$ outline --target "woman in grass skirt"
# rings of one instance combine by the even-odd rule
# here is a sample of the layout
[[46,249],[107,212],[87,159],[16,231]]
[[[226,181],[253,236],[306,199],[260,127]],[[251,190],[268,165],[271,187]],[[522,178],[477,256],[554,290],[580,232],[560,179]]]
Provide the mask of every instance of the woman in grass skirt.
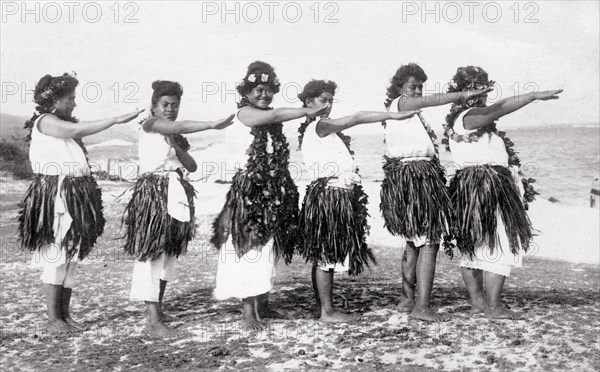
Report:
[[309,116],[314,117],[322,114],[326,109],[292,108],[270,108],[274,94],[279,92],[280,84],[273,67],[264,62],[256,61],[249,65],[245,76],[236,89],[242,97],[234,124],[227,132],[227,142],[238,170],[233,178],[231,188],[227,194],[225,204],[214,224],[214,234],[211,241],[220,251],[214,297],[221,300],[234,297],[242,299],[243,327],[250,330],[263,329],[259,319],[281,316],[269,308],[268,296],[272,286],[272,274],[275,263],[281,255],[288,263],[298,243],[298,192],[289,171],[289,152],[287,139],[282,131],[282,122]]
[[128,122],[137,116],[141,110],[115,118],[81,123],[71,115],[75,107],[75,90],[78,83],[76,76],[65,73],[61,76],[46,75],[36,84],[34,95],[37,111],[24,127],[30,129],[29,142],[29,156],[34,174],[33,180],[25,195],[19,217],[19,232],[22,248],[33,251],[32,266],[43,268],[41,278],[47,306],[49,332],[69,332],[86,329],[71,318],[69,308],[78,262],[89,254],[98,237],[102,234],[105,222],[102,211],[101,191],[91,174],[82,137],[97,133],[116,124]]
[[[439,321],[445,319],[430,308],[430,299],[434,276],[439,243],[443,235],[448,235],[451,212],[450,202],[445,183],[445,172],[439,161],[435,134],[421,113],[401,123],[394,123],[392,119],[384,122],[386,149],[384,171],[385,177],[382,183],[380,208],[384,218],[385,226],[391,234],[407,239],[402,259],[402,286],[401,299],[398,309],[402,312],[408,312],[412,318],[428,321]],[[428,79],[420,65],[410,63],[399,68],[391,80],[391,84],[387,91],[386,108],[391,112],[420,109],[449,103],[478,92],[439,93],[423,96],[423,83]],[[451,255],[451,247],[447,246],[446,251]]]
[[402,112],[377,112],[361,111],[349,116],[336,119],[329,118],[337,85],[334,81],[313,80],[306,85],[298,97],[306,107],[313,109],[325,108],[326,112],[317,120],[310,118],[299,127],[299,141],[306,167],[312,174],[312,183],[308,186],[300,214],[301,243],[298,251],[308,260],[313,263],[312,278],[317,304],[316,316],[323,322],[352,322],[356,318],[333,307],[333,283],[334,273],[347,271],[351,275],[359,275],[374,257],[366,242],[369,227],[367,223],[367,196],[362,189],[350,146],[350,137],[342,134],[342,130],[362,124],[378,122],[389,119],[402,120],[415,115],[416,111]]
[[[526,211],[526,203],[533,200],[535,193],[530,184],[533,180],[521,179],[518,168],[520,164],[512,143],[504,133],[496,129],[495,120],[515,111],[536,100],[557,99],[561,90],[553,90],[506,98],[490,106],[486,106],[487,94],[482,94],[454,104],[446,119],[445,136],[455,164],[458,170],[451,183],[450,192],[455,210],[453,228],[458,247],[462,254],[461,271],[468,290],[473,313],[480,312],[491,318],[501,318],[518,319],[519,315],[503,306],[501,299],[503,286],[513,267],[520,267],[522,260],[521,253],[526,252],[532,238],[532,229]],[[449,91],[458,92],[476,89],[484,89],[493,85],[493,81],[489,81],[487,73],[480,67],[468,66],[459,68],[453,78]]]
[[197,169],[196,162],[188,152],[190,145],[182,135],[211,129],[221,129],[231,124],[231,117],[213,122],[185,121],[177,121],[183,89],[179,83],[170,81],[155,81],[152,85],[153,90],[151,116],[143,121],[142,126],[143,131],[138,144],[141,176],[137,180],[132,197],[125,210],[123,221],[127,226],[125,251],[137,259],[133,269],[130,299],[145,302],[148,315],[148,333],[159,336],[170,336],[176,332],[163,322],[173,320],[162,312],[162,302],[167,283],[175,278],[175,264],[178,257],[186,252],[188,243],[193,237],[195,232],[194,213],[195,189],[184,177],[184,173],[193,172]]

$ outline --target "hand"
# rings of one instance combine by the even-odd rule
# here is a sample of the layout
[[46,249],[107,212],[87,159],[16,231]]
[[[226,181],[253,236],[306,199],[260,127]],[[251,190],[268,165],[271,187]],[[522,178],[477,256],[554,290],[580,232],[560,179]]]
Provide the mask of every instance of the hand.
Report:
[[139,109],[135,111],[134,112],[122,115],[114,118],[116,122],[115,123],[115,124],[119,124],[126,123],[132,120],[138,116],[141,112],[145,111],[145,109]]
[[211,126],[212,129],[219,130],[223,129],[233,124],[233,120],[235,116],[235,114],[231,114],[230,116],[224,119],[218,120],[213,122]]
[[404,111],[396,112],[391,112],[390,115],[390,119],[399,120],[404,120],[412,117],[416,114],[420,114],[422,110],[417,110]]
[[551,90],[547,91],[535,92],[533,94],[533,100],[542,100],[542,101],[554,99],[559,99],[558,94],[564,91],[562,90],[564,89],[560,89],[556,90]]
[[325,106],[318,109],[309,108],[306,116],[311,119],[315,119],[316,117],[320,117],[324,115],[328,116],[331,109],[330,107],[326,106]]

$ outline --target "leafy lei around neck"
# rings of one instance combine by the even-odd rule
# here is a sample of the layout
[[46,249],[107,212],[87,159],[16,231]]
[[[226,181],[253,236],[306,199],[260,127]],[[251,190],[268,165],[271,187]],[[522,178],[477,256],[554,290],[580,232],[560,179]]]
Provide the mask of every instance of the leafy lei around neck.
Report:
[[[29,132],[25,138],[25,142],[31,142],[31,135],[34,125],[35,121],[41,116],[45,114],[50,114],[54,115],[61,120],[75,124],[79,122],[79,119],[69,116],[63,115],[50,109],[48,109],[40,105],[36,107],[36,111],[33,115],[29,120],[25,122],[24,129],[29,129]],[[86,148],[82,138],[72,138],[80,147],[82,150],[86,159],[86,162],[89,166],[88,152],[87,148]]]
[[[424,118],[419,112],[417,115],[425,130],[429,137],[434,147],[435,153],[436,154],[435,158],[438,159],[439,150],[438,149],[439,146],[437,142],[437,136],[431,126]],[[405,96],[401,95],[395,98],[390,98],[392,97],[387,98],[384,104],[386,109],[388,110],[391,108],[391,104],[398,98]],[[387,125],[386,121],[383,121],[382,124],[385,129]]]
[[[250,133],[254,138],[248,150],[248,159],[244,172],[252,184],[251,190],[248,195],[244,195],[246,214],[245,227],[264,244],[273,236],[275,251],[279,254],[283,253],[287,262],[291,261],[291,256],[298,241],[297,230],[299,211],[299,194],[288,169],[289,163],[289,144],[282,130],[283,124],[279,122],[266,125],[252,127]],[[269,136],[270,137],[273,151],[269,153],[267,149]]]
[[[298,149],[301,150],[304,135],[307,128],[312,122],[316,120],[316,118],[309,118],[307,117],[305,121],[300,126],[298,130],[299,136],[298,134],[298,139],[299,145]],[[344,134],[340,131],[335,133],[342,141],[348,150],[351,156],[354,158],[354,152],[351,148],[352,137]]]
[[479,141],[479,139],[485,135],[490,136],[494,134],[501,138],[504,143],[508,157],[508,162],[509,166],[515,166],[519,168],[519,172],[524,190],[523,198],[526,209],[529,203],[535,200],[535,196],[540,194],[534,189],[533,184],[537,181],[533,178],[526,178],[521,169],[521,161],[517,154],[519,153],[514,149],[514,142],[507,136],[505,131],[498,131],[495,121],[486,126],[482,127],[471,133],[462,135],[457,134],[454,129],[455,122],[459,115],[470,108],[481,107],[486,107],[485,103],[483,103],[480,97],[472,97],[462,104],[456,103],[452,104],[450,112],[446,117],[446,122],[444,125],[444,138],[441,143],[444,144],[447,151],[450,152],[449,141],[462,142],[470,143]]

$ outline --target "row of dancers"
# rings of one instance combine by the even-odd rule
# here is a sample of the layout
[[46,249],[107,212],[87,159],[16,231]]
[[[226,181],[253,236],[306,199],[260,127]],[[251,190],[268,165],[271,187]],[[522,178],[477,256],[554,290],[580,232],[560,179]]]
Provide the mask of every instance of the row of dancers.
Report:
[[[260,331],[264,319],[282,316],[269,305],[274,266],[280,259],[288,263],[296,253],[312,264],[312,280],[317,305],[315,315],[322,322],[354,322],[358,318],[334,307],[333,282],[336,271],[358,276],[375,258],[367,243],[367,200],[353,156],[350,138],[341,132],[357,125],[383,125],[385,133],[385,159],[380,208],[388,231],[407,240],[402,257],[402,288],[398,309],[424,321],[441,321],[447,319],[429,306],[439,246],[452,255],[456,245],[461,255],[461,269],[473,311],[494,318],[519,319],[519,314],[508,309],[501,301],[502,288],[513,267],[520,265],[533,233],[525,208],[535,195],[528,179],[520,177],[519,160],[511,142],[494,122],[536,100],[556,99],[561,90],[544,91],[503,99],[487,107],[486,99],[494,84],[480,66],[458,67],[447,92],[423,96],[423,84],[428,77],[419,65],[412,63],[400,66],[389,83],[384,111],[361,111],[341,118],[330,118],[337,84],[328,80],[311,80],[298,96],[304,107],[270,107],[281,85],[272,65],[259,61],[251,63],[237,88],[241,98],[236,114],[216,121],[177,120],[184,88],[178,82],[155,80],[149,116],[142,120],[138,149],[141,174],[121,220],[126,228],[124,250],[137,259],[133,268],[130,299],[145,302],[150,334],[168,337],[176,332],[161,306],[168,281],[174,280],[177,259],[186,252],[189,241],[194,238],[195,192],[185,175],[198,169],[185,134],[213,129],[226,131],[228,151],[238,166],[221,211],[214,222],[210,242],[220,250],[214,295],[215,299],[241,298],[243,327]],[[22,247],[33,252],[32,265],[43,268],[41,279],[47,303],[48,329],[53,332],[71,332],[87,328],[72,319],[69,310],[77,263],[88,255],[104,228],[101,191],[92,175],[82,138],[138,117],[142,110],[103,120],[80,122],[73,116],[77,76],[66,74],[59,76],[46,75],[35,85],[36,112],[26,125],[30,130],[30,160],[37,170],[23,200],[18,229]],[[298,131],[303,158],[307,166],[337,165],[333,173],[316,172],[302,203],[289,171],[289,144],[282,130],[283,123],[305,118]],[[424,117],[424,108],[452,104],[444,126],[444,143],[459,168],[447,187],[444,168],[440,165],[436,136]]]

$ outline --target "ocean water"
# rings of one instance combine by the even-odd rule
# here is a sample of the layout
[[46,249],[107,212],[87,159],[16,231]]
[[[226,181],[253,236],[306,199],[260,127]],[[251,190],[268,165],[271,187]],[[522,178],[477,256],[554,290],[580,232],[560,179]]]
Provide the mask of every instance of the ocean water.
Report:
[[[536,180],[534,187],[540,194],[538,198],[553,199],[565,205],[585,207],[590,206],[590,190],[593,186],[594,180],[600,178],[600,127],[596,125],[584,126],[563,125],[559,126],[543,126],[524,128],[506,128],[507,135],[515,144],[515,148],[522,162],[525,175]],[[377,130],[372,134],[352,135],[352,148],[355,152],[355,160],[364,181],[379,181],[383,179],[382,165],[384,148],[382,132]],[[297,146],[295,138],[289,136],[292,162],[302,163],[300,151],[295,151]],[[451,156],[440,143],[440,158],[443,165],[451,162]],[[304,169],[302,180],[308,179],[310,173]],[[442,134],[438,132],[438,142],[442,138]]]
[[[536,179],[535,188],[540,194],[537,198],[552,199],[563,205],[589,207],[591,187],[599,188],[598,183],[594,183],[600,176],[600,125],[561,125],[559,126],[541,126],[522,128],[506,128],[507,135],[513,142],[523,165],[522,169],[527,177]],[[383,139],[383,130],[376,128],[370,134],[354,134],[350,132],[352,136],[352,147],[361,176],[364,181],[381,181],[383,177],[382,165],[384,148]],[[294,124],[284,127],[290,146],[290,170],[296,181],[308,181],[312,175],[311,170],[307,170],[303,163],[301,153],[297,150],[298,142]],[[210,136],[197,135],[189,137],[197,162],[208,156],[213,160],[222,158],[224,153],[212,151],[214,145],[224,142],[222,137],[215,133]],[[440,143],[440,158],[443,165],[451,163],[451,156]],[[442,137],[442,133],[438,133],[438,143]]]

